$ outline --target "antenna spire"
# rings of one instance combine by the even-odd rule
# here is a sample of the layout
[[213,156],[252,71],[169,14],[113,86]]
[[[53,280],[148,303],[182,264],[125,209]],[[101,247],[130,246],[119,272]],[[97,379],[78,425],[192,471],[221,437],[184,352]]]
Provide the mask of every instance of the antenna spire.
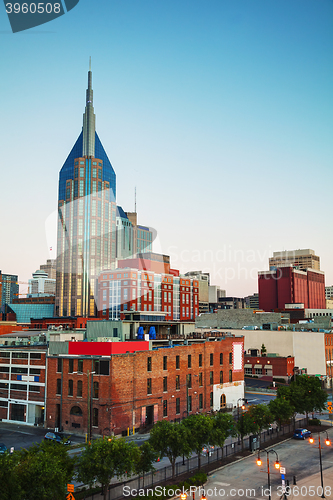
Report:
[[88,87],[86,91],[86,102],[85,111],[83,117],[83,148],[82,157],[95,157],[95,117],[93,105],[92,75],[91,66],[91,56],[89,59],[88,83]]
[[89,71],[91,71],[91,55],[89,58]]
[[137,210],[136,193],[136,185],[135,187],[135,214]]

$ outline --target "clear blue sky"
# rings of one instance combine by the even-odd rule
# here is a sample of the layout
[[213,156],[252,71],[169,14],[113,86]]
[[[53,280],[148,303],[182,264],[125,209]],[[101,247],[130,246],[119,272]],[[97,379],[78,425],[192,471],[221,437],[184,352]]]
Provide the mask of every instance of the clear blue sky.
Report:
[[89,55],[92,59],[95,114],[98,133],[117,174],[117,202],[127,211],[134,210],[134,189],[136,185],[139,222],[157,229],[161,252],[171,253],[173,266],[184,271],[199,269],[211,272],[211,282],[222,286],[231,295],[243,296],[257,291],[257,270],[266,270],[273,251],[312,247],[321,258],[321,267],[326,273],[326,285],[333,285],[332,187],[333,175],[332,104],[333,2],[329,0],[146,0],[81,0],[73,10],[52,22],[25,32],[12,34],[4,6],[0,7],[1,79],[1,235],[0,270],[18,274],[23,282],[49,257],[44,222],[57,207],[58,173],[82,127]]

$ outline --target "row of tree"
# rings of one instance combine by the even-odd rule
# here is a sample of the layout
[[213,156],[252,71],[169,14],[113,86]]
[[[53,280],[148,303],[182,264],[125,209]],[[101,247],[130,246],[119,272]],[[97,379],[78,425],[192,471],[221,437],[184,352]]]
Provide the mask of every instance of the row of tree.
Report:
[[200,469],[202,448],[206,445],[214,445],[222,448],[228,436],[239,436],[243,446],[245,436],[258,433],[269,427],[271,423],[276,422],[279,428],[298,413],[308,414],[314,411],[323,411],[328,396],[321,388],[320,382],[316,377],[299,376],[289,386],[277,388],[277,397],[267,405],[261,404],[251,406],[235,420],[230,414],[218,412],[214,415],[197,414],[191,415],[180,423],[172,423],[166,420],[157,422],[151,431],[149,440],[139,447],[134,443],[112,437],[98,439],[86,446],[79,457],[75,458],[70,457],[65,446],[60,446],[54,443],[45,442],[13,453],[0,455],[0,468],[1,500],[31,500],[37,498],[41,500],[58,500],[66,495],[66,484],[71,481],[75,472],[78,480],[92,486],[96,480],[101,485],[105,498],[112,478],[146,473],[154,469],[154,464],[158,458],[167,457],[171,464],[174,476],[176,459],[182,456],[189,457],[194,451],[198,457],[198,468]]

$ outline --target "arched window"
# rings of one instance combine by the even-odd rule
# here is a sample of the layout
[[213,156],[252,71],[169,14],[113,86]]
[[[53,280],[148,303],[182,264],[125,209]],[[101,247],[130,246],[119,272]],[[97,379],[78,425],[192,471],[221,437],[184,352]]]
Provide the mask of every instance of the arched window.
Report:
[[70,413],[71,415],[82,416],[82,411],[80,407],[78,406],[73,406],[70,411]]
[[222,394],[220,400],[220,408],[224,408],[226,405],[226,398],[225,394]]

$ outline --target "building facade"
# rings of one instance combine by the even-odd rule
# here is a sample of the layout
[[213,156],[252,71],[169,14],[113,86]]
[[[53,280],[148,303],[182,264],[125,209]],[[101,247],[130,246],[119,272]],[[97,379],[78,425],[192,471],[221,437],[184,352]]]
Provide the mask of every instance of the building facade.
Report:
[[95,117],[93,105],[92,73],[89,69],[88,76],[88,88],[86,94],[86,105],[83,117],[83,129],[65,162],[60,172],[59,179],[57,260],[56,303],[55,312],[57,316],[94,316],[96,312],[95,299],[95,280],[102,268],[111,269],[114,265],[116,254],[116,175],[99,138],[95,130]]
[[269,266],[270,270],[271,270],[277,267],[282,267],[286,265],[288,266],[291,265],[300,269],[309,269],[320,270],[320,260],[319,256],[316,256],[314,250],[308,249],[298,249],[300,250],[285,251],[273,252],[273,257],[269,258]]
[[28,297],[36,297],[50,295],[55,296],[56,288],[56,279],[52,279],[48,277],[48,275],[45,271],[41,270],[37,270],[32,276],[33,277],[29,281]]
[[2,274],[0,269],[0,294],[1,302],[0,307],[6,304],[10,304],[13,300],[15,298],[18,296],[19,292],[18,275]]
[[282,378],[289,382],[294,373],[294,357],[290,356],[289,357],[269,356],[254,356],[245,354],[244,364],[245,372],[245,376],[255,376],[259,378],[265,377],[278,378]]
[[69,343],[69,355],[48,356],[48,374],[46,416],[48,427],[57,427],[69,431],[87,432],[88,424],[88,413],[90,409],[92,433],[100,435],[123,434],[137,431],[163,419],[178,421],[193,413],[204,413],[226,407],[233,408],[244,394],[243,337],[226,337],[219,341],[207,342],[149,350],[149,342],[108,342],[88,343],[89,352],[95,354],[88,356],[80,354],[81,345],[86,343],[75,342]]
[[198,280],[186,277],[175,276],[171,274],[158,274],[151,271],[147,271],[130,268],[120,268],[115,270],[106,270],[101,273],[98,279],[98,300],[99,318],[116,320],[124,318],[125,311],[154,312],[164,313],[165,320],[172,320],[185,321],[194,320],[199,313],[199,295]]
[[47,260],[46,264],[42,264],[40,267],[40,270],[46,272],[48,276],[49,279],[56,279],[56,259],[47,259]]
[[326,309],[325,294],[325,277],[324,272],[312,269],[302,271],[291,266],[285,267],[279,267],[270,271],[258,272],[259,307],[265,311],[273,311],[276,309],[284,309],[287,304],[303,304],[303,308],[308,309]]

